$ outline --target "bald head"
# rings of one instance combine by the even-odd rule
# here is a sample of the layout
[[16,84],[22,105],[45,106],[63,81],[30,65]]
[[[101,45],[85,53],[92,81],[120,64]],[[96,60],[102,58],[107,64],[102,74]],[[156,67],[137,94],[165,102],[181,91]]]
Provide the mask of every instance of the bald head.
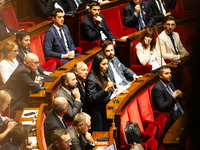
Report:
[[76,62],[76,64],[74,66],[73,70],[77,78],[81,81],[85,80],[87,78],[88,72],[88,68],[86,64],[82,61],[78,61],[80,62]]
[[24,63],[30,71],[32,71],[36,72],[38,68],[39,64],[39,61],[38,56],[32,53],[28,53],[24,58]]
[[56,114],[60,114],[63,110],[66,111],[65,114],[67,112],[67,108],[68,102],[65,97],[56,97],[53,102],[52,104],[52,108],[53,110]]

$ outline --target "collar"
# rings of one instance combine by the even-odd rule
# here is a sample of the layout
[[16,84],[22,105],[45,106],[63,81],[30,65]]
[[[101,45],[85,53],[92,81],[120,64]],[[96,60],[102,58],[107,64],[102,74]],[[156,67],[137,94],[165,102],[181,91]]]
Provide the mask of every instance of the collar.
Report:
[[160,80],[162,84],[166,87],[170,85],[168,84],[170,83],[166,84],[161,80]]
[[62,26],[61,27],[61,28],[60,28],[57,26],[53,24],[53,25],[58,32],[60,31],[58,30],[62,29]]
[[169,32],[165,30],[165,33],[168,35],[172,34],[173,36],[173,32],[171,33],[169,33]]
[[77,78],[78,82],[82,85],[83,81],[82,81]]
[[70,91],[64,87],[62,86],[61,86],[63,90],[67,92],[67,94],[71,95],[71,91]]

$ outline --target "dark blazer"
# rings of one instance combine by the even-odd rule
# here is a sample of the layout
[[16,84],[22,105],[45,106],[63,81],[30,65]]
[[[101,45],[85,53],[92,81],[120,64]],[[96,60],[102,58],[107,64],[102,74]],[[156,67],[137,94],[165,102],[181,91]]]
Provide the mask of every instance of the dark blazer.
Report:
[[[4,21],[2,16],[0,14],[0,41],[1,41],[11,36],[15,33],[19,31],[16,29],[15,29],[8,27]],[[10,32],[8,33],[6,29],[6,27]]]
[[[51,27],[47,29],[45,34],[44,41],[44,55],[47,57],[54,57],[60,59],[61,59],[61,54],[66,54],[66,52],[65,47],[61,41],[60,37],[58,33],[53,25],[51,25]],[[62,27],[62,28],[64,32],[68,42],[68,46],[70,51],[72,50],[76,50],[75,47],[75,46],[71,37],[70,32],[67,26],[64,24]]]
[[[161,14],[158,7],[157,8],[157,3],[155,1],[157,0],[146,0],[150,3],[153,15],[154,18],[156,22],[161,22],[163,21],[164,15]],[[166,13],[169,12],[169,8],[174,9],[176,4],[176,1],[178,0],[170,0],[172,1],[168,0],[161,0],[162,4],[163,4],[164,8],[166,11]]]
[[[152,90],[152,98],[154,109],[162,112],[166,112],[170,114],[170,116],[173,116],[174,110],[174,104],[176,103],[176,99],[169,93],[161,81],[159,80],[155,85]],[[173,92],[174,91],[176,90],[172,82],[170,82],[169,85]]]
[[63,125],[63,124],[57,116],[51,109],[48,113],[47,111],[47,115],[44,121],[44,128],[45,138],[47,146],[48,148],[49,144],[50,146],[52,142],[51,140],[51,136],[54,130],[58,128],[61,128],[66,129],[67,127]]
[[[130,27],[132,27],[136,29],[137,30],[139,30],[139,26],[138,19],[135,15],[134,13],[135,11],[135,7],[132,1],[124,8],[124,18],[125,26]],[[149,2],[145,1],[141,1],[140,6],[141,11],[143,20],[145,23],[146,27],[152,26],[154,21],[154,18],[153,17],[151,8]]]
[[76,100],[63,89],[62,86],[60,87],[59,88],[55,94],[54,98],[59,97],[64,97],[66,98],[68,102],[67,111],[63,118],[66,118],[64,119],[68,122],[72,122],[76,114],[80,112],[80,110],[83,106],[83,103],[80,102]]
[[[112,59],[118,67],[118,68],[123,76],[127,78],[126,79],[130,81],[133,80],[133,76],[135,73],[130,69],[124,66],[115,55]],[[110,65],[111,62],[109,62],[108,69],[108,74],[111,81],[115,84],[114,74],[112,69]]]
[[[16,58],[19,63],[23,63],[24,62],[24,58],[25,56],[21,48],[18,46],[19,54],[18,52],[17,58]],[[39,73],[42,74],[43,74],[44,70],[45,71],[40,65],[38,68]],[[30,48],[30,47],[26,50],[30,53],[32,53],[31,49]]]
[[0,150],[18,150],[20,149],[16,146],[15,146],[9,142],[6,143],[0,147]]
[[[78,0],[76,0],[71,0],[73,4],[74,10],[78,8],[75,2],[76,1]],[[81,1],[81,3],[85,2],[85,0],[80,0],[78,1]]]
[[18,66],[7,81],[7,82],[0,88],[8,92],[12,97],[12,99],[10,103],[10,111],[12,111],[20,105],[24,104],[28,104],[26,105],[29,106],[29,95],[31,90],[34,93],[36,93],[40,91],[41,89],[40,85],[34,82],[36,74],[35,72],[29,72],[28,68],[23,64],[19,64]]
[[[70,136],[72,140],[72,145],[70,146],[70,150],[92,150],[95,146],[90,145],[88,141],[87,141],[83,135],[80,135],[81,141],[79,139],[77,132],[73,126],[71,125],[67,128],[67,132],[68,131]],[[82,144],[81,142],[82,140]]]
[[[82,87],[78,79],[77,78],[78,83],[77,81],[77,87],[79,90],[81,97],[81,101],[84,105],[85,102],[85,98],[86,98],[85,92],[84,92]],[[83,82],[84,82],[84,81],[83,80]],[[85,90],[85,89],[84,88],[84,90]]]
[[84,40],[88,41],[101,40],[101,36],[100,31],[102,30],[106,36],[107,36],[108,40],[113,41],[111,40],[116,38],[114,36],[107,25],[103,15],[101,14],[98,15],[102,18],[102,20],[101,27],[94,23],[93,19],[89,16],[91,15],[89,13],[84,19],[81,24],[81,28],[83,37]]

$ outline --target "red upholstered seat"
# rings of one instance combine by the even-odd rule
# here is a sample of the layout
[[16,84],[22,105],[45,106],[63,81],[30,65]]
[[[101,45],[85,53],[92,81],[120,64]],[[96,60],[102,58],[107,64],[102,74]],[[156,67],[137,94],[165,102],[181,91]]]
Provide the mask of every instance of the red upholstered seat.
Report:
[[1,13],[2,16],[7,26],[15,29],[26,29],[30,27],[35,25],[35,23],[33,22],[18,22],[16,17],[15,12],[13,8],[13,6],[11,6],[9,7],[4,9]]
[[138,108],[137,101],[136,99],[129,104],[122,114],[120,120],[121,118],[121,127],[120,136],[122,141],[121,142],[122,144],[121,148],[123,149],[127,149],[125,145],[124,138],[124,129],[126,126],[126,122],[128,121],[135,122],[133,123],[137,122],[140,128],[142,135],[142,143],[139,143],[146,149],[156,150],[158,143],[156,139],[154,138],[156,135],[157,129],[156,125],[143,122],[141,120]]
[[132,59],[133,65],[132,64],[131,68],[137,75],[143,75],[147,73],[152,73],[152,66],[150,65],[141,65],[136,54],[136,50],[135,48],[138,43],[139,43],[139,39],[138,41],[134,41],[133,44],[133,61]]
[[44,130],[44,121],[46,117],[46,116],[44,113],[42,116],[41,129],[40,133],[41,131],[41,136],[43,148],[45,150],[47,150],[47,147],[45,139]]

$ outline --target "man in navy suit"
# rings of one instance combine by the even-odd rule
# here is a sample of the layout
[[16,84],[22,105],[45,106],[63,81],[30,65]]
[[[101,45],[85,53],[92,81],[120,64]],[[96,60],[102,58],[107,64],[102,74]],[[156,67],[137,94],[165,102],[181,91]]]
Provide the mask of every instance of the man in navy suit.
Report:
[[103,15],[101,14],[100,13],[100,3],[96,1],[92,1],[89,6],[90,8],[88,9],[89,11],[88,15],[85,17],[81,24],[81,26],[83,37],[84,40],[89,41],[100,40],[102,44],[103,42],[103,41],[107,40],[114,41],[116,39],[115,37],[110,30],[106,23]]
[[52,104],[52,110],[51,110],[48,112],[44,122],[44,128],[45,138],[47,146],[47,147],[52,144],[51,137],[52,134],[55,129],[59,128],[66,129],[68,126],[63,118],[64,115],[67,111],[67,107],[68,103],[66,99],[63,97],[58,97],[56,98],[55,98]]
[[72,59],[79,55],[75,54],[76,50],[75,46],[72,39],[68,28],[64,23],[64,14],[62,10],[60,9],[54,9],[52,12],[52,19],[53,23],[50,28],[47,29],[45,34],[44,41],[44,55],[48,57],[54,57],[62,60],[62,65],[63,65],[68,62]]
[[136,30],[140,30],[145,29],[145,28],[153,25],[154,23],[154,19],[153,17],[151,8],[149,2],[140,0],[132,0],[124,9],[124,21],[126,26],[128,27],[132,27],[136,29]]
[[182,97],[182,92],[179,90],[178,89],[176,90],[173,83],[171,81],[172,76],[171,75],[171,71],[169,67],[167,66],[162,66],[159,71],[158,73],[159,75],[159,80],[155,85],[152,90],[152,98],[154,109],[159,111],[169,113],[171,117],[171,126],[184,112],[177,99]]

